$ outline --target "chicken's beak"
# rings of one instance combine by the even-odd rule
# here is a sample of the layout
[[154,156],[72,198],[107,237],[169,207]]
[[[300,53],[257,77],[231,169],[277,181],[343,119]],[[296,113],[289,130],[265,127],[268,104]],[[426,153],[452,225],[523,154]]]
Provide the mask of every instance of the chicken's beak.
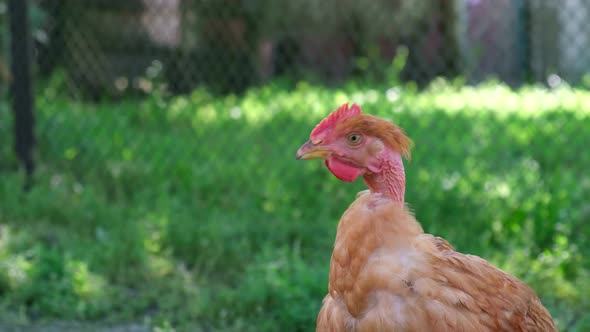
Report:
[[299,160],[317,159],[318,158],[325,159],[328,155],[330,151],[327,149],[320,146],[315,145],[310,141],[308,141],[299,148],[296,155],[296,159]]

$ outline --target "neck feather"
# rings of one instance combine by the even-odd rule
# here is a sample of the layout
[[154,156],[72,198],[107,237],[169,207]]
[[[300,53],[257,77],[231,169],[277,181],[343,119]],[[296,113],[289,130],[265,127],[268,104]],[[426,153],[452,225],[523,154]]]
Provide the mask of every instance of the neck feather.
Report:
[[383,153],[383,158],[381,163],[380,172],[372,173],[373,172],[366,173],[363,177],[370,191],[374,193],[381,193],[391,198],[393,201],[404,202],[405,186],[405,173],[401,155],[399,153],[391,151],[387,151]]

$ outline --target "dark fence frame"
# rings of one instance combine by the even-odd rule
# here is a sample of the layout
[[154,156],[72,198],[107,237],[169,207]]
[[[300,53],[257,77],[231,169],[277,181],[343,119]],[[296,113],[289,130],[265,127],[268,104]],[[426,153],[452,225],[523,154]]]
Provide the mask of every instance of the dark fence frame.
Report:
[[14,149],[17,156],[24,167],[26,174],[26,178],[24,186],[25,190],[29,189],[31,185],[31,180],[34,169],[33,149],[35,144],[34,129],[34,122],[32,84],[31,57],[32,41],[28,13],[29,0],[9,0],[8,6],[11,38],[11,67],[13,79],[11,85],[10,93],[12,96],[12,108],[14,116]]

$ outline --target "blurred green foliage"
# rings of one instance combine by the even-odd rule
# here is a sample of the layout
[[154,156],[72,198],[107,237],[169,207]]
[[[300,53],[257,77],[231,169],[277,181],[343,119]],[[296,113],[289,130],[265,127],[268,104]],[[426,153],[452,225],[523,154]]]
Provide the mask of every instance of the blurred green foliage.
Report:
[[[217,97],[201,89],[187,96],[165,97],[156,92],[145,100],[114,103],[86,104],[60,97],[53,83],[38,94],[38,168],[33,189],[27,193],[20,191],[23,182],[8,143],[0,147],[0,321],[22,324],[55,319],[147,322],[158,330],[283,331],[311,331],[327,286],[328,267],[337,221],[364,183],[343,184],[328,174],[320,162],[296,162],[294,152],[305,141],[314,125],[334,108],[347,101],[362,103],[365,112],[388,118],[404,128],[415,143],[412,161],[407,164],[407,201],[427,231],[446,238],[461,252],[480,255],[526,281],[535,289],[563,331],[586,331],[590,326],[589,238],[590,234],[590,152],[590,92],[566,87],[552,90],[530,85],[515,92],[495,81],[475,88],[440,80],[421,93],[413,85],[390,87],[351,82],[338,89],[276,81],[238,96]],[[8,107],[0,102],[0,132],[9,132],[11,123]]]

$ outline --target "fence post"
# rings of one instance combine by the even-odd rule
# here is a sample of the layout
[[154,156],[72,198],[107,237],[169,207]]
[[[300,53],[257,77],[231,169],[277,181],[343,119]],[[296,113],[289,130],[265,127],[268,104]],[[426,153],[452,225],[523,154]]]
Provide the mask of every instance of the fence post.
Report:
[[32,44],[28,12],[29,0],[9,0],[8,6],[11,36],[11,64],[13,80],[11,85],[12,103],[12,107],[14,115],[14,148],[17,156],[23,165],[26,173],[26,178],[24,187],[27,191],[31,184],[31,177],[34,169],[33,154],[33,147],[35,143],[33,130],[34,124],[31,63],[31,48]]

